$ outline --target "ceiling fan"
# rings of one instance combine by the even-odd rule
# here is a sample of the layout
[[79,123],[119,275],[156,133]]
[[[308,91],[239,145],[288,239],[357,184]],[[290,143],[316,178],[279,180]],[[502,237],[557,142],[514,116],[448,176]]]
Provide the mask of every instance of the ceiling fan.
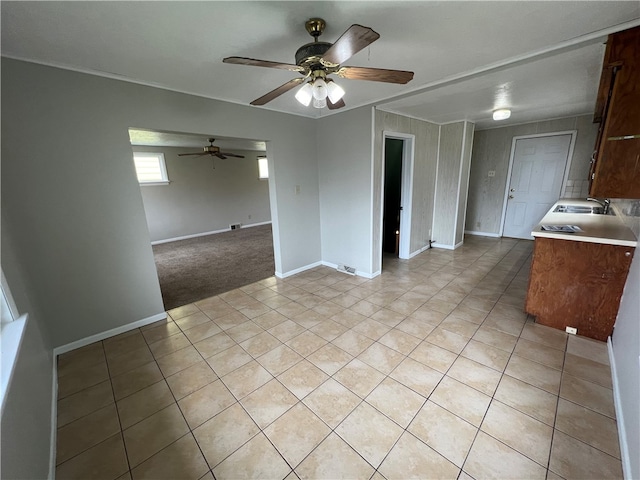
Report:
[[244,156],[226,152],[221,152],[219,147],[213,145],[215,138],[209,138],[210,145],[203,147],[203,151],[199,152],[178,154],[178,156],[192,156],[194,155],[199,156],[208,155],[217,157],[221,159],[225,159],[228,157],[245,158]]
[[296,52],[295,57],[296,65],[241,57],[227,57],[222,60],[226,63],[282,69],[300,73],[302,77],[291,80],[250,103],[253,105],[263,105],[310,79],[296,94],[296,99],[307,107],[313,100],[313,107],[335,109],[346,106],[342,98],[345,91],[327,76],[334,74],[341,78],[403,84],[409,82],[415,73],[407,71],[362,67],[341,66],[341,64],[378,39],[381,36],[370,28],[355,24],[348,28],[334,44],[317,41],[327,25],[321,18],[312,18],[305,23],[306,30],[314,38],[313,42],[303,45]]

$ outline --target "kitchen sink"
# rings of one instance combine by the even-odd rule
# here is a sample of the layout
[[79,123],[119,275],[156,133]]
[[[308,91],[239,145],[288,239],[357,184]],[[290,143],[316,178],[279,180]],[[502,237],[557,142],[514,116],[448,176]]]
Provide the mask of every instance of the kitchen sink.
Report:
[[[553,212],[563,213],[580,214],[596,214],[600,215],[605,214],[603,207],[598,205],[591,206],[583,205],[564,205],[560,204],[562,205],[557,205]],[[616,215],[610,208],[606,215]]]

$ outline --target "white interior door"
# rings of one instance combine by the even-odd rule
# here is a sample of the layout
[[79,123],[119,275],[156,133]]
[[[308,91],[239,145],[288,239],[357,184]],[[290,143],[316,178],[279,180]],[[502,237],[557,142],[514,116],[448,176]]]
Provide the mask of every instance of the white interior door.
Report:
[[516,238],[531,239],[531,232],[533,228],[554,203],[559,199],[565,170],[571,148],[572,138],[571,134],[558,135],[516,139],[514,147],[511,174],[507,187],[508,188],[503,232],[503,236]]

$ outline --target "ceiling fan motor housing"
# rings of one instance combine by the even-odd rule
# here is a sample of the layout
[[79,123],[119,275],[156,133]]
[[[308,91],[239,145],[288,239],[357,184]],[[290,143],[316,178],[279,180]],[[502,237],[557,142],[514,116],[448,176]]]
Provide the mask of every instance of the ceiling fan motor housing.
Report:
[[307,66],[312,67],[314,63],[320,64],[320,59],[332,45],[331,43],[323,42],[312,42],[304,45],[297,50],[295,56],[296,64],[300,66]]

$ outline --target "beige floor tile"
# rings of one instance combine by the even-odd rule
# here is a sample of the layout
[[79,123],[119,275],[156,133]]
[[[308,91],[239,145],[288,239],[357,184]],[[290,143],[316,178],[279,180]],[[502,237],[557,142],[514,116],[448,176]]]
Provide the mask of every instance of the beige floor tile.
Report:
[[278,380],[290,390],[297,398],[302,399],[310,393],[327,379],[328,377],[325,373],[307,360],[303,360],[278,376]]
[[561,372],[533,361],[524,358],[513,354],[505,371],[507,375],[511,376],[556,395],[559,391],[561,376]]
[[406,315],[397,312],[386,308],[382,308],[369,317],[390,327],[395,327],[402,321],[406,318]]
[[480,430],[463,467],[464,471],[476,479],[503,479],[507,478],[522,479],[536,479],[545,480],[547,469],[490,436]]
[[534,323],[527,323],[524,327],[520,337],[534,342],[539,343],[564,351],[566,347],[568,334],[560,330]]
[[254,323],[258,324],[262,328],[266,330],[274,327],[287,320],[288,318],[278,312],[272,310],[253,319]]
[[86,346],[66,353],[58,356],[57,363],[58,378],[64,377],[65,375],[77,373],[89,367],[106,362],[106,358],[102,342],[96,342]]
[[345,351],[353,356],[357,356],[375,342],[373,340],[352,330],[349,330],[336,338],[331,343]]
[[58,401],[57,406],[57,427],[59,428],[114,402],[114,398],[110,380],[105,381],[76,393]]
[[469,340],[466,338],[444,329],[441,327],[437,327],[424,340],[428,342],[457,354],[461,353]]
[[507,352],[475,340],[470,340],[470,341],[460,355],[469,359],[498,371],[503,372],[506,367],[511,355]]
[[261,432],[241,447],[216,467],[212,470],[216,479],[260,479],[283,478],[287,476],[291,469],[273,446]]
[[311,309],[319,313],[327,318],[329,318],[345,310],[344,308],[330,301],[324,303],[316,306]]
[[122,434],[118,433],[65,462],[56,467],[55,478],[60,480],[73,479],[106,478],[111,479],[115,479],[129,470]]
[[220,380],[217,380],[181,399],[178,404],[190,428],[194,429],[236,402],[234,397]]
[[422,323],[426,323],[436,327],[446,318],[447,314],[437,311],[431,309],[427,307],[423,306],[418,309],[406,318],[415,320]]
[[241,313],[251,319],[271,311],[271,307],[267,306],[267,305],[260,302],[257,302],[246,307],[239,309]]
[[427,401],[408,427],[408,431],[453,463],[461,468],[477,433],[477,428],[459,417],[430,401]]
[[68,374],[61,378],[58,378],[58,398],[61,399],[102,382],[109,379],[109,371],[107,367],[107,362],[101,362]]
[[220,317],[216,317],[214,320],[217,325],[224,331],[226,331],[250,321],[250,319],[244,315],[234,309],[233,309],[228,313]]
[[184,333],[191,343],[196,343],[222,331],[220,327],[215,323],[213,321],[209,321],[189,329],[185,330]]
[[564,362],[564,352],[550,347],[521,338],[515,346],[514,353],[520,356],[555,369],[562,370]]
[[298,403],[264,430],[265,434],[289,464],[294,468],[313,450],[318,446],[331,431],[313,412],[302,403]]
[[359,323],[365,320],[367,317],[356,312],[348,309],[339,312],[331,316],[330,319],[348,328],[353,328]]
[[487,395],[493,396],[501,377],[501,373],[478,363],[463,357],[459,357],[454,363],[447,373],[447,375]]
[[178,400],[213,382],[218,378],[206,361],[201,361],[171,376],[167,377],[167,382],[174,396]]
[[451,412],[475,426],[479,427],[491,401],[491,397],[450,377],[445,376],[430,397],[430,400]]
[[189,429],[177,405],[173,404],[127,429],[123,433],[130,466],[133,468],[152,456],[181,437],[188,433]]
[[481,430],[535,461],[546,468],[550,451],[553,428],[531,417],[497,401],[492,401],[481,426]]
[[327,344],[327,340],[309,331],[306,331],[286,342],[286,345],[295,351],[300,355],[304,357],[308,356],[322,347]]
[[[282,314],[290,319],[303,312],[307,310],[308,308],[296,302],[294,296],[296,295],[287,294],[287,296],[293,300],[295,300],[282,306],[275,309]],[[299,298],[305,295],[300,295],[296,297]],[[302,290],[299,291],[303,292]]]
[[425,472],[429,472],[427,477],[442,479],[457,479],[460,469],[424,443],[406,431],[401,437],[379,468],[379,472],[388,480],[404,480],[408,478],[420,479],[425,477]]
[[172,309],[166,312],[175,320],[184,317],[201,311],[195,304],[189,304],[183,306]]
[[239,345],[235,345],[227,349],[208,358],[206,361],[213,370],[217,376],[221,377],[252,361],[253,360],[252,356],[248,353]]
[[125,333],[108,338],[103,341],[105,356],[106,354],[107,362],[113,358],[124,354],[148,346],[142,333],[138,329],[134,329]]
[[181,332],[181,331],[177,324],[169,319],[167,319],[148,326],[141,328],[141,332],[148,344],[150,344],[173,335]]
[[[488,315],[483,323],[484,326],[515,336],[519,336],[525,324],[526,316],[518,315],[507,316],[501,313],[495,313],[500,304],[497,304],[495,308]],[[520,314],[523,313],[521,309],[518,309]]]
[[564,398],[572,402],[583,406],[614,419],[616,418],[614,405],[613,392],[612,390],[580,378],[565,373],[562,377],[560,392],[560,397]]
[[198,311],[191,314],[178,318],[172,317],[174,321],[180,328],[184,333],[184,331],[204,323],[211,321],[209,317],[200,311]]
[[350,414],[361,401],[361,399],[341,384],[330,378],[310,394],[302,400],[305,405],[306,405],[331,428],[335,428],[348,414]]
[[160,358],[156,360],[164,376],[167,377],[185,369],[197,363],[202,360],[202,357],[198,351],[193,346],[189,346]]
[[407,355],[420,343],[420,339],[417,338],[400,330],[394,328],[380,338],[378,342],[403,354],[403,355]]
[[235,309],[222,300],[218,298],[219,302],[215,303],[204,304],[200,306],[201,311],[211,319],[217,322],[218,319],[234,312],[235,312]]
[[181,332],[162,339],[150,344],[149,348],[156,359],[191,345],[190,340]]
[[268,298],[262,299],[260,301],[271,308],[276,309],[281,307],[293,301],[286,296],[277,294]]
[[208,358],[225,350],[235,345],[236,345],[235,341],[225,333],[219,333],[195,344],[194,346],[203,358]]
[[406,358],[389,376],[398,381],[426,398],[429,396],[443,376],[443,374],[425,365],[410,358]]
[[155,360],[146,344],[142,347],[108,359],[109,372],[111,376],[119,375],[140,366]]
[[447,350],[446,350],[426,341],[424,341],[417,346],[409,355],[409,357],[442,373],[446,372],[457,358],[459,356]]
[[479,325],[484,321],[488,313],[474,309],[464,304],[460,304],[451,312],[450,316],[456,318],[457,318]]
[[618,459],[607,454],[555,429],[554,434],[549,466],[550,470],[567,479],[590,479],[594,480],[609,479],[622,479],[623,475],[621,463]]
[[328,375],[332,375],[342,368],[345,365],[350,362],[353,358],[350,354],[332,344],[327,344],[313,353],[306,359],[319,368]]
[[409,334],[423,341],[435,328],[435,326],[425,322],[417,320],[414,318],[408,317],[400,322],[395,328],[399,330]]
[[193,431],[195,438],[207,461],[210,467],[214,467],[261,431],[258,427],[240,405],[236,403],[200,426]]
[[302,360],[301,356],[285,345],[280,345],[280,346],[261,356],[257,360],[262,366],[274,376],[276,376],[284,372],[297,363]]
[[581,406],[560,398],[557,411],[555,428],[589,445],[620,459],[620,453],[616,421],[608,417]]
[[591,360],[600,363],[607,365],[610,364],[609,359],[607,343],[589,338],[573,335],[569,335],[566,351],[571,354]]
[[331,341],[340,335],[348,330],[348,328],[334,321],[329,319],[325,319],[310,329],[310,331],[328,341]]
[[261,333],[264,331],[260,326],[251,321],[246,322],[231,328],[225,331],[225,333],[238,343],[240,343]]
[[564,372],[600,385],[610,389],[612,388],[611,371],[609,366],[586,358],[568,353],[566,353],[565,359]]
[[441,322],[440,327],[446,330],[457,334],[467,339],[469,339],[474,335],[478,328],[478,324],[476,324],[450,315]]
[[334,431],[372,465],[377,468],[403,432],[403,429],[382,414],[366,403],[361,403]]
[[57,433],[56,464],[60,464],[68,460],[78,454],[102,442],[120,431],[120,426],[115,405],[111,404],[76,420],[62,427],[58,428]]
[[546,391],[519,380],[508,375],[503,375],[495,395],[496,399],[552,427],[554,423],[558,397]]
[[305,328],[291,320],[287,318],[287,320],[269,329],[268,332],[282,342],[286,342],[305,331]]
[[174,398],[166,382],[162,380],[118,401],[117,404],[118,413],[123,430],[164,408],[175,402]]
[[141,480],[145,479],[154,480],[164,479],[168,480],[180,478],[186,480],[198,480],[210,470],[192,434],[189,433],[170,445],[160,451],[142,463],[132,470],[132,474],[133,480]]
[[351,310],[356,312],[367,317],[368,317],[376,313],[381,307],[365,300],[362,300],[349,307]]
[[374,340],[377,340],[391,330],[391,327],[370,318],[367,318],[354,327],[353,326],[353,330]]
[[357,359],[354,359],[333,375],[333,378],[342,384],[354,393],[362,398],[366,397],[384,378],[385,376],[377,370],[361,361]]
[[301,480],[312,479],[359,479],[370,478],[374,472],[374,468],[370,465],[344,441],[333,432],[294,470]]
[[118,400],[161,380],[163,376],[156,362],[152,361],[143,365],[116,376],[112,376],[111,380],[115,397]]
[[258,363],[254,359],[252,361],[224,376],[220,378],[226,386],[238,400],[243,398],[273,378],[273,376]]
[[376,342],[359,355],[358,358],[360,360],[384,374],[388,374],[406,357],[402,354],[386,346]]
[[264,429],[277,419],[298,402],[297,398],[277,380],[273,379],[244,398],[241,402],[243,406],[260,428]]
[[475,340],[486,344],[505,351],[511,354],[519,338],[512,335],[482,325],[477,331],[472,338]]
[[313,310],[309,309],[293,317],[292,320],[307,329],[310,329],[317,325],[321,322],[327,319],[327,317]]
[[371,405],[405,429],[425,402],[425,398],[391,378],[386,378],[366,397],[365,401]]

